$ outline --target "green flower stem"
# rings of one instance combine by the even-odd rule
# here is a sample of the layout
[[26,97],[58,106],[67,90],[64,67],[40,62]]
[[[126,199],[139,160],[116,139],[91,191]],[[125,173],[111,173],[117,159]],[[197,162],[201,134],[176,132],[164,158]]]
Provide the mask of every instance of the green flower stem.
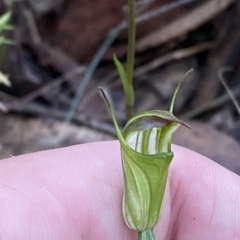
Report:
[[[136,36],[135,17],[135,0],[128,0],[128,41],[127,60],[127,67],[126,65],[127,79],[128,81],[130,86],[132,86],[133,82],[133,74],[135,58],[135,46]],[[125,104],[126,108],[126,118],[129,119],[133,116],[132,115],[133,102],[129,101],[128,100]]]
[[132,104],[128,105],[128,103],[125,103],[126,120],[127,119],[128,120],[132,117],[133,113],[133,108]]
[[137,235],[138,234],[137,240],[156,240],[156,239],[152,230],[150,229],[148,230],[142,231],[138,231]]

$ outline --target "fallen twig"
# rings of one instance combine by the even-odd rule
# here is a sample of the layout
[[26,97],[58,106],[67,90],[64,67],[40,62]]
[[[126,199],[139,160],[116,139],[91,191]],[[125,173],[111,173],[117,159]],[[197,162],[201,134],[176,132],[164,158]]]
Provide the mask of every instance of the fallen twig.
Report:
[[66,81],[71,80],[75,77],[81,74],[85,71],[85,68],[83,67],[79,67],[67,73],[62,76],[57,78],[49,83],[40,88],[35,91],[32,92],[21,99],[17,99],[11,103],[11,107],[17,108],[21,108],[21,106],[25,105],[32,101],[38,97],[43,95],[50,91],[52,88],[56,88],[57,87],[61,84]]
[[162,65],[173,60],[175,60],[185,58],[201,52],[212,48],[216,46],[217,43],[215,41],[213,42],[207,42],[203,43],[187,48],[174,51],[155,59],[152,61],[146,64],[139,67],[135,70],[135,76],[139,76]]
[[42,41],[36,24],[33,14],[31,10],[26,8],[25,10],[24,8],[24,13],[25,17],[27,20],[28,25],[33,43],[34,45],[38,45],[41,44]]
[[154,33],[148,35],[139,40],[137,46],[137,50],[142,51],[150,47],[155,47],[168,41],[183,35],[197,28],[214,17],[225,9],[236,0],[209,0],[190,12],[181,17],[176,19],[169,24],[165,27],[158,30],[154,31]]
[[[222,96],[215,99],[206,103],[182,115],[181,118],[186,119],[191,119],[196,117],[210,110],[218,107],[227,102],[231,100],[231,98],[228,93],[227,93]],[[240,94],[240,84],[230,91],[236,96],[239,96]]]
[[[9,112],[15,112],[29,114],[33,114],[45,116],[61,120],[64,120],[66,114],[64,111],[52,108],[46,107],[36,103],[31,102],[21,106],[13,105],[11,101],[15,101],[19,100],[15,97],[2,92],[0,92],[0,96],[4,105]],[[89,117],[81,113],[82,114],[76,114],[73,119],[74,122],[78,124],[82,124],[83,125],[102,132],[115,136],[115,130],[112,126],[112,125]]]
[[224,73],[229,72],[227,71],[231,71],[233,70],[232,67],[227,67],[229,66],[225,67],[221,69],[220,69],[218,74],[221,81],[224,87],[227,91],[237,110],[240,115],[240,105],[238,101],[235,96],[231,90],[224,77]]

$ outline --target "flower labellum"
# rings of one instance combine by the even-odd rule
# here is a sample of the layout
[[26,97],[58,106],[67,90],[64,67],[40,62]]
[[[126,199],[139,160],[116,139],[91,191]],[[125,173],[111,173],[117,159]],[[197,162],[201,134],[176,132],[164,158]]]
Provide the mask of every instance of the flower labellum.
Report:
[[124,219],[128,227],[137,231],[139,240],[150,240],[155,239],[154,234],[152,230],[159,220],[167,179],[169,166],[173,158],[173,153],[171,150],[171,143],[172,135],[176,130],[180,124],[189,127],[188,125],[177,118],[172,113],[175,98],[181,81],[174,94],[172,103],[169,111],[156,110],[143,112],[132,117],[126,124],[122,132],[120,130],[111,105],[108,100],[103,89],[99,89],[105,101],[111,115],[121,147],[121,151],[124,179],[123,213]]

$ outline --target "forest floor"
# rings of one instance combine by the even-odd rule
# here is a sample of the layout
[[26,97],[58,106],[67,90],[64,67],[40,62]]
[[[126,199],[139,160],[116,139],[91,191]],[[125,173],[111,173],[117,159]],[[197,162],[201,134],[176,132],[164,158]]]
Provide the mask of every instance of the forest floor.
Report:
[[[113,1],[109,0],[87,1],[68,0],[42,1],[24,0],[13,4],[11,24],[15,27],[7,36],[15,42],[15,46],[8,46],[1,50],[1,71],[8,74],[12,84],[11,89],[1,85],[0,100],[8,111],[0,113],[0,157],[4,158],[29,152],[62,147],[80,143],[116,139],[115,132],[104,103],[97,91],[98,86],[104,87],[113,101],[117,119],[122,127],[125,122],[125,114],[122,89],[117,72],[111,57],[115,52],[123,63],[126,59],[127,35],[125,17],[126,13],[125,0]],[[237,101],[240,94],[240,2],[232,0],[206,0],[202,1],[186,0],[173,1],[169,0],[150,0],[146,1],[137,1],[137,37],[134,85],[136,96],[134,112],[152,109],[169,109],[170,100],[178,82],[189,69],[193,68],[194,72],[184,81],[177,98],[175,115],[191,124],[192,130],[182,128],[175,134],[173,142],[201,153],[240,175],[240,120],[240,114],[222,83],[221,78],[228,84]],[[6,5],[1,9],[2,13],[8,9]]]

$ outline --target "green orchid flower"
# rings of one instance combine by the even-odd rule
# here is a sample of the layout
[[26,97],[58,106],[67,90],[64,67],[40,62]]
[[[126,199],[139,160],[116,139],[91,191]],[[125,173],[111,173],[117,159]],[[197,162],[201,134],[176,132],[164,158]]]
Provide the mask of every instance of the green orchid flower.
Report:
[[153,229],[159,219],[167,181],[168,171],[171,162],[173,158],[173,153],[171,150],[171,145],[172,135],[180,125],[189,126],[172,114],[175,99],[181,82],[181,80],[174,94],[170,109],[170,111],[164,111],[158,110],[142,112],[129,119],[122,132],[119,127],[113,111],[112,107],[103,90],[99,89],[105,101],[112,118],[121,147],[121,151],[124,179],[123,213],[124,219],[128,227],[137,231],[139,240],[150,240],[155,239]]

